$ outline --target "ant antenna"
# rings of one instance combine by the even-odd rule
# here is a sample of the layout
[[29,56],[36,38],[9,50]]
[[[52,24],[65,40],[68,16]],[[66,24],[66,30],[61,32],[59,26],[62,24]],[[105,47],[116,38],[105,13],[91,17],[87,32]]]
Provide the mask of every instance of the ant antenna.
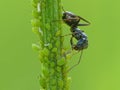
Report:
[[83,18],[79,16],[80,18],[81,19],[87,23],[88,23],[89,26],[90,22]]
[[70,68],[69,68],[67,72],[68,72],[78,65],[79,65],[80,62],[82,58],[83,51],[82,49],[80,56],[79,61]]

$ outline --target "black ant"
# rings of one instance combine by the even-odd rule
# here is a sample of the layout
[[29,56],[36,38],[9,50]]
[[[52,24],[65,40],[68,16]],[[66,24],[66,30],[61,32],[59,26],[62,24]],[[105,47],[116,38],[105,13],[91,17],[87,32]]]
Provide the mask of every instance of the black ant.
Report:
[[[70,30],[72,34],[68,34],[73,36],[71,37],[70,42],[72,49],[73,51],[73,49],[79,51],[77,52],[81,51],[81,53],[78,63],[72,66],[68,71],[69,71],[80,63],[83,51],[84,48],[85,50],[88,46],[88,43],[87,36],[84,32],[84,31],[81,30],[77,27],[80,26],[87,26],[91,23],[85,19],[70,12],[66,11],[63,9],[64,13],[63,14],[62,19],[69,27],[70,25]],[[81,21],[79,20],[82,20],[86,22],[88,24],[82,24],[78,23]],[[73,42],[73,38],[74,38],[78,41],[77,44],[74,44]]]

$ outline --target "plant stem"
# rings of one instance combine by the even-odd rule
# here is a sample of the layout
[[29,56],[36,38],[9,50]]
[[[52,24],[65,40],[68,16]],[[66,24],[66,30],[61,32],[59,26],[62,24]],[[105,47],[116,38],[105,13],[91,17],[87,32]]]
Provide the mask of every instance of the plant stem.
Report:
[[63,42],[62,31],[61,19],[62,15],[61,4],[61,0],[33,0],[33,8],[34,6],[33,14],[34,18],[32,22],[33,26],[33,31],[39,36],[40,40],[40,45],[34,45],[34,46],[39,52],[39,56],[41,64],[41,69],[40,81],[40,85],[42,89],[40,90],[69,90],[69,87],[67,73],[67,62],[66,58],[63,54]]

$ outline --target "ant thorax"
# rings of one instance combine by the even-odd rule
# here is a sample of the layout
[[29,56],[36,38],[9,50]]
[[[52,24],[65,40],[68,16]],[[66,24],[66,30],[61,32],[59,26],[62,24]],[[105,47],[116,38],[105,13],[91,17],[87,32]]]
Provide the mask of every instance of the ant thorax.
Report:
[[75,17],[77,16],[72,13],[67,11],[63,13],[62,19],[65,20],[70,20],[70,19]]
[[77,40],[81,40],[79,39],[83,38],[87,39],[87,35],[81,30],[78,28],[71,28],[71,30],[73,37],[75,37]]

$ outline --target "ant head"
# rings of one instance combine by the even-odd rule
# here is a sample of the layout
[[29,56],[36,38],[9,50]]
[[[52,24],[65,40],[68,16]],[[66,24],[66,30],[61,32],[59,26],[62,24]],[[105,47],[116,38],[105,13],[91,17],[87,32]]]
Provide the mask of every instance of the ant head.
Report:
[[73,17],[74,16],[76,16],[74,14],[68,11],[64,11],[66,12],[63,12],[63,14],[62,18],[65,19],[69,19]]
[[74,14],[68,11],[65,11],[63,7],[62,8],[64,12],[63,13],[63,19],[67,19],[72,17],[73,15],[74,17]]

